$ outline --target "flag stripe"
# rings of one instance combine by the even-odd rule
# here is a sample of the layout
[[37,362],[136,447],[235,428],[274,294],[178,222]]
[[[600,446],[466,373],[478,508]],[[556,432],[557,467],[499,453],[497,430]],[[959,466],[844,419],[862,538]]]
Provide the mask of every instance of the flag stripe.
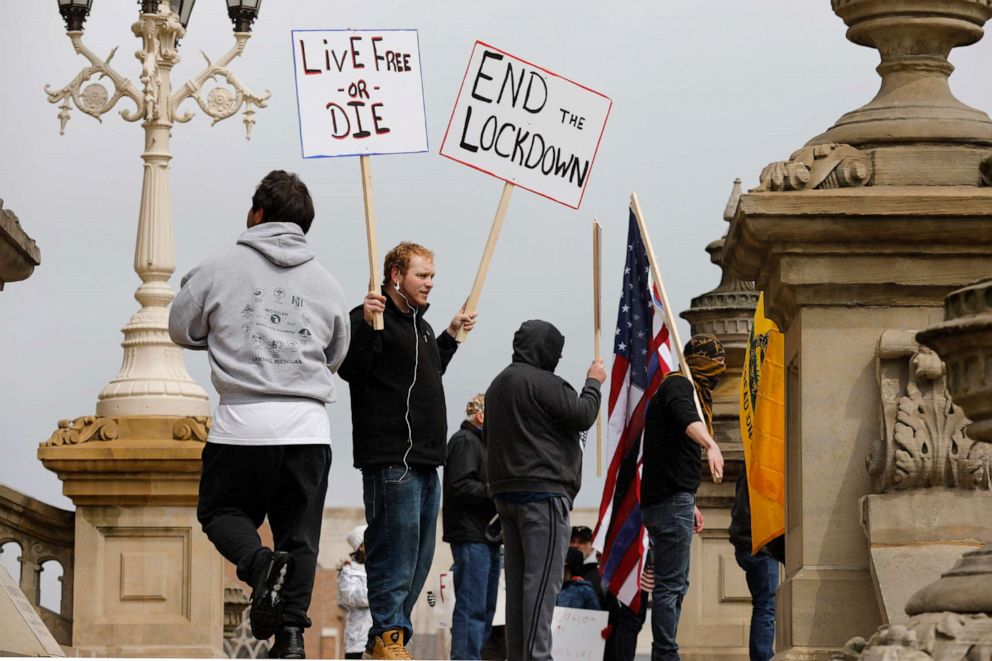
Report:
[[640,605],[640,579],[647,539],[641,518],[639,498],[642,455],[641,446],[647,406],[664,376],[673,367],[669,330],[666,326],[659,290],[651,284],[649,259],[632,210],[629,215],[627,250],[614,342],[614,360],[611,372],[607,431],[609,460],[593,545],[602,551],[600,570],[606,587],[623,603],[635,609]]

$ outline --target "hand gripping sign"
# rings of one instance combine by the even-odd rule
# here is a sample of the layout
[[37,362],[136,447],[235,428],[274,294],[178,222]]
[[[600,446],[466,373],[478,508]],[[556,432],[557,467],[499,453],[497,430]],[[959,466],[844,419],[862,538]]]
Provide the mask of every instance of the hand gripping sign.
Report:
[[[424,100],[417,30],[293,30],[292,35],[302,154],[304,158],[360,156],[370,269],[370,291],[378,291],[379,277],[369,155],[424,152],[428,150]],[[380,312],[372,325],[378,330],[382,328],[382,316]]]
[[[602,94],[482,42],[476,41],[440,150],[441,155],[503,180],[505,184],[483,256],[466,307],[467,312],[475,311],[513,187],[518,186],[575,209],[579,208],[612,104],[610,99]],[[460,331],[457,339],[463,340],[466,332]]]

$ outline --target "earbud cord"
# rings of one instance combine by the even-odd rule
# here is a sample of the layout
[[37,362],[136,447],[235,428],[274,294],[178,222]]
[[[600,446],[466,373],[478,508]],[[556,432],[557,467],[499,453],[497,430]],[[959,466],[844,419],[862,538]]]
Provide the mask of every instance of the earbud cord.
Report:
[[402,482],[409,472],[410,468],[407,459],[409,454],[413,447],[410,402],[413,389],[416,383],[418,367],[419,367],[419,351],[418,330],[416,326],[416,316],[420,309],[413,305],[410,301],[401,291],[398,283],[394,283],[395,292],[401,297],[413,311],[412,320],[414,333],[415,351],[415,361],[413,373],[413,379],[408,390],[406,404],[406,412],[405,419],[408,430],[408,447],[403,457],[403,461],[405,470],[399,481]]

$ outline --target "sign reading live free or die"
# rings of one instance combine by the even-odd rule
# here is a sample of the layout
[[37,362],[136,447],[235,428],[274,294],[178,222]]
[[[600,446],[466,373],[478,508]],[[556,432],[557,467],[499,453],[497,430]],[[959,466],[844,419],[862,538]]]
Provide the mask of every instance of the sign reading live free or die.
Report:
[[606,96],[477,40],[440,150],[442,155],[573,208],[579,208],[612,103]]
[[425,152],[428,146],[418,35],[416,30],[292,30],[292,37],[303,158]]

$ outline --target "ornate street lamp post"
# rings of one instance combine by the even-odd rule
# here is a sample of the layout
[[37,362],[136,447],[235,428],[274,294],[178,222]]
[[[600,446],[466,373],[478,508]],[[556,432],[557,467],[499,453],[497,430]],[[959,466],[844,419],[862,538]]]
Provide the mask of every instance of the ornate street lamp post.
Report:
[[[135,54],[142,64],[138,86],[109,66],[117,48],[103,61],[82,43],[83,25],[91,10],[92,0],[57,0],[73,47],[91,63],[62,89],[45,88],[50,103],[59,103],[60,134],[64,131],[72,106],[98,120],[126,96],[136,107],[119,113],[126,121],[141,121],[145,132],[144,168],[134,267],[142,282],[134,296],[142,306],[124,328],[124,356],[119,374],[100,392],[96,416],[209,416],[208,394],[188,375],[180,349],[170,341],[167,331],[167,306],[175,296],[167,282],[176,268],[169,179],[170,133],[174,122],[186,123],[194,113],[179,110],[182,103],[191,97],[215,123],[235,115],[243,107],[247,139],[251,134],[256,106],[265,108],[270,92],[258,96],[246,88],[228,66],[244,49],[262,0],[227,0],[228,12],[234,24],[235,46],[215,63],[208,59],[206,69],[174,90],[171,79],[172,67],[179,61],[178,44],[185,32],[195,0],[140,0],[140,17],[131,29],[142,41],[142,49]],[[216,86],[204,96],[203,83],[220,78],[227,86]],[[95,76],[109,79],[113,85],[112,93],[99,82],[87,82]]]

